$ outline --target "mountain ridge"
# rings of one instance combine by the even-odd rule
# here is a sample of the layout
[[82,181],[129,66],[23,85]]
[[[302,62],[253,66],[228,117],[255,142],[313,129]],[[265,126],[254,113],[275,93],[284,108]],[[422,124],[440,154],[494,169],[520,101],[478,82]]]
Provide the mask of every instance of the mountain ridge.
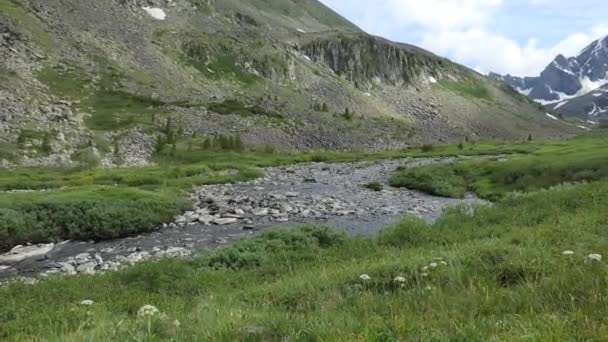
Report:
[[569,57],[559,54],[541,73],[538,77],[518,77],[509,75],[505,76],[490,72],[490,77],[506,82],[523,94],[546,106],[547,109],[566,115],[571,115],[586,118],[592,118],[607,115],[608,111],[608,83],[608,35],[597,39],[580,51],[577,56]]

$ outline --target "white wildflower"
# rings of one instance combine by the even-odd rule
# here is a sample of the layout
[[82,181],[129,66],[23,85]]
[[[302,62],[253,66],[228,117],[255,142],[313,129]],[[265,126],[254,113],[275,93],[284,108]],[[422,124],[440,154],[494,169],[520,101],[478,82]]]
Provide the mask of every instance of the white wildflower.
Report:
[[362,274],[358,277],[362,280],[366,280],[365,281],[372,279],[371,278],[369,275],[366,274]]
[[434,289],[430,286],[428,286],[424,289],[428,291],[430,291]]
[[406,279],[404,277],[400,276],[399,276],[395,278],[394,277],[394,282],[401,283],[405,283]]
[[429,274],[427,273],[421,273],[421,276],[424,277],[428,277]]
[[447,266],[449,264],[445,261],[440,261],[440,264],[444,266]]
[[90,306],[94,304],[95,303],[91,300],[84,300],[80,302],[80,305]]
[[435,268],[439,265],[437,263],[433,262],[428,265],[432,268]]
[[602,255],[598,254],[591,254],[587,257],[592,261],[598,261],[598,262],[602,261]]
[[180,321],[176,319],[175,321],[174,319],[173,325],[176,327],[180,327],[181,325]]
[[139,309],[137,314],[139,318],[140,317],[150,317],[160,313],[160,311],[155,307],[151,305],[144,305]]
[[428,272],[429,268],[428,266],[424,266],[422,269],[422,271],[426,272],[427,270]]
[[575,254],[575,252],[570,250],[565,250],[567,251],[563,251],[562,254],[562,255],[567,256],[569,256]]

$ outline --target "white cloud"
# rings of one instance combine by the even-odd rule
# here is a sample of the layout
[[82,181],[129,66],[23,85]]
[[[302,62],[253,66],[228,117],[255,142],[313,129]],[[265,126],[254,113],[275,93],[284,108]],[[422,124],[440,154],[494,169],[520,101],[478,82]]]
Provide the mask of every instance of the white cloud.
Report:
[[441,55],[448,55],[457,60],[476,65],[479,70],[483,72],[493,71],[505,74],[510,73],[514,75],[524,75],[529,76],[536,75],[556,56],[561,53],[567,56],[573,56],[578,54],[580,50],[602,35],[608,34],[608,26],[596,26],[586,32],[572,34],[548,49],[539,47],[538,40],[532,38],[524,45],[497,33],[491,32],[483,28],[471,28],[467,30],[446,31],[432,31],[424,34],[421,42],[421,46]]
[[[590,28],[585,31],[571,34],[552,46],[543,46],[540,40],[534,37],[535,32],[524,42],[520,42],[492,29],[493,23],[507,8],[507,0],[376,0],[371,7],[366,0],[348,0],[351,6],[366,8],[357,21],[362,27],[372,33],[384,36],[398,37],[404,34],[415,38],[412,43],[484,72],[493,71],[518,75],[536,75],[559,53],[569,56],[575,55],[588,44],[599,37],[608,33],[608,26],[589,24]],[[553,13],[557,0],[520,0],[522,3],[510,3],[511,6],[526,6],[528,10],[550,9],[551,17],[558,14]],[[325,0],[325,2],[342,3],[343,0]],[[565,8],[559,11],[572,12],[573,8]]]

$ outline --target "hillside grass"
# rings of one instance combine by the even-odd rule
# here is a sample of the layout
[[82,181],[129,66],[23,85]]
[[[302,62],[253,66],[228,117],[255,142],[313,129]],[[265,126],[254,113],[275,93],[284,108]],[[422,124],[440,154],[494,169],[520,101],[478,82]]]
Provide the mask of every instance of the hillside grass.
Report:
[[475,192],[482,197],[492,200],[497,200],[514,191],[526,191],[542,189],[566,182],[594,181],[608,178],[608,134],[602,133],[595,133],[567,141],[549,142],[545,143],[534,153],[514,155],[502,160],[468,160],[447,164],[430,165],[416,168],[403,168],[397,171],[391,180],[391,185],[398,187],[405,187],[418,190],[437,195],[451,197],[463,197],[467,191]]
[[441,81],[440,85],[447,89],[449,91],[457,94],[462,96],[466,98],[474,98],[488,100],[492,99],[490,92],[486,86],[483,80],[470,78],[471,79],[466,79],[454,81],[450,80],[446,81]]
[[[323,228],[311,227],[271,231],[256,238],[243,240],[231,246],[189,259],[146,262],[122,271],[97,275],[50,279],[33,286],[17,283],[0,289],[0,340],[137,340],[260,341],[302,340],[335,341],[455,340],[472,341],[503,340],[602,340],[608,333],[608,268],[587,258],[590,253],[606,254],[608,243],[605,231],[608,221],[608,182],[602,181],[506,198],[492,207],[477,207],[474,216],[467,210],[457,208],[447,212],[435,225],[429,225],[410,217],[375,238],[350,238]],[[153,317],[137,317],[139,308],[147,304],[157,307],[162,313]],[[93,306],[79,305],[82,300],[94,300]],[[572,250],[574,255],[561,255],[564,250]]]

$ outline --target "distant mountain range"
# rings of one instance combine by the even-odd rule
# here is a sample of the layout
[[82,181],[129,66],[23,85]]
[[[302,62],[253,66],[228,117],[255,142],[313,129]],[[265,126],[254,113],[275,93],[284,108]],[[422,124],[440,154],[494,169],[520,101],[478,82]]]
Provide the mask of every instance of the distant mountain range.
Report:
[[518,77],[509,75],[505,76],[490,72],[490,77],[506,82],[521,93],[530,97],[543,105],[548,109],[566,115],[570,115],[590,119],[601,117],[608,117],[608,36],[594,41],[580,52],[577,56],[568,58],[560,54],[550,63],[538,77]]

